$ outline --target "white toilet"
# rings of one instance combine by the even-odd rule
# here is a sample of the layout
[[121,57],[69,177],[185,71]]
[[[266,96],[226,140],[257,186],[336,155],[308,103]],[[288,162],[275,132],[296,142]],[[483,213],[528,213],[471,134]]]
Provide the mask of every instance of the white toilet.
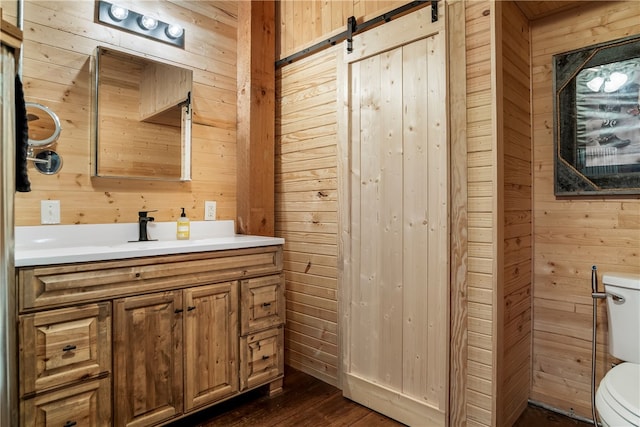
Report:
[[596,393],[596,408],[602,425],[606,427],[640,427],[640,275],[621,273],[605,273],[602,280],[607,296],[607,307],[609,334],[608,349],[610,354],[624,362],[619,364],[608,371],[600,383]]

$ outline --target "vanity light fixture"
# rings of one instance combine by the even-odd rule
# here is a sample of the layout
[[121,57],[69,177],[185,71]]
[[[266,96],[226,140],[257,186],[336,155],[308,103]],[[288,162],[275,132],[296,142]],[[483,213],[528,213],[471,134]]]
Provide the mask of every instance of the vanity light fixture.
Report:
[[184,49],[185,37],[185,33],[184,28],[178,25],[166,23],[155,18],[149,15],[138,13],[121,6],[100,0],[98,3],[97,21],[101,23],[150,38],[159,41],[173,45]]
[[111,18],[118,22],[123,20],[127,18],[129,12],[126,8],[114,4],[113,3],[109,9],[109,14]]
[[167,36],[173,39],[179,38],[180,37],[184,34],[184,30],[181,26],[177,25],[168,25],[165,31]]
[[158,26],[158,21],[152,17],[145,15],[139,19],[139,25],[144,29],[150,31],[156,29]]

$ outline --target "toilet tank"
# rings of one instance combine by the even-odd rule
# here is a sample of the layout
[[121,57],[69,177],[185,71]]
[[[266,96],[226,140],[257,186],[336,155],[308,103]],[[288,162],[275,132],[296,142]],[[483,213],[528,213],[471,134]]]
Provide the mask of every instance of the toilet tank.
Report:
[[608,350],[611,355],[621,360],[640,364],[640,274],[620,273],[605,273],[602,280],[607,294],[607,310],[609,334]]

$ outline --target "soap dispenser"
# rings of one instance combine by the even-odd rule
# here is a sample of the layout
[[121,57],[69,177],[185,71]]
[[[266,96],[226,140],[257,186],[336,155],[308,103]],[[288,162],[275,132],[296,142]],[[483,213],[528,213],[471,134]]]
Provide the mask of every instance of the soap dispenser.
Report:
[[177,240],[188,240],[190,237],[190,223],[189,218],[186,217],[185,210],[186,209],[182,208],[182,212],[177,222]]

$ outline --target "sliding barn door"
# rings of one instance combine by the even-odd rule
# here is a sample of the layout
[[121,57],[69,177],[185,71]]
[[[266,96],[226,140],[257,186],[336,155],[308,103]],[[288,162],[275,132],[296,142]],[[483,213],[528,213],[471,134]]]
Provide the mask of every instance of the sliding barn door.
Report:
[[430,9],[426,8],[354,37],[352,53],[344,55],[345,62],[340,79],[345,102],[342,149],[343,199],[342,237],[344,268],[342,279],[343,313],[341,326],[344,352],[342,385],[345,396],[407,424],[418,426],[445,425],[448,393],[448,281],[449,277],[448,248],[448,187],[447,120],[444,18],[432,24]]

